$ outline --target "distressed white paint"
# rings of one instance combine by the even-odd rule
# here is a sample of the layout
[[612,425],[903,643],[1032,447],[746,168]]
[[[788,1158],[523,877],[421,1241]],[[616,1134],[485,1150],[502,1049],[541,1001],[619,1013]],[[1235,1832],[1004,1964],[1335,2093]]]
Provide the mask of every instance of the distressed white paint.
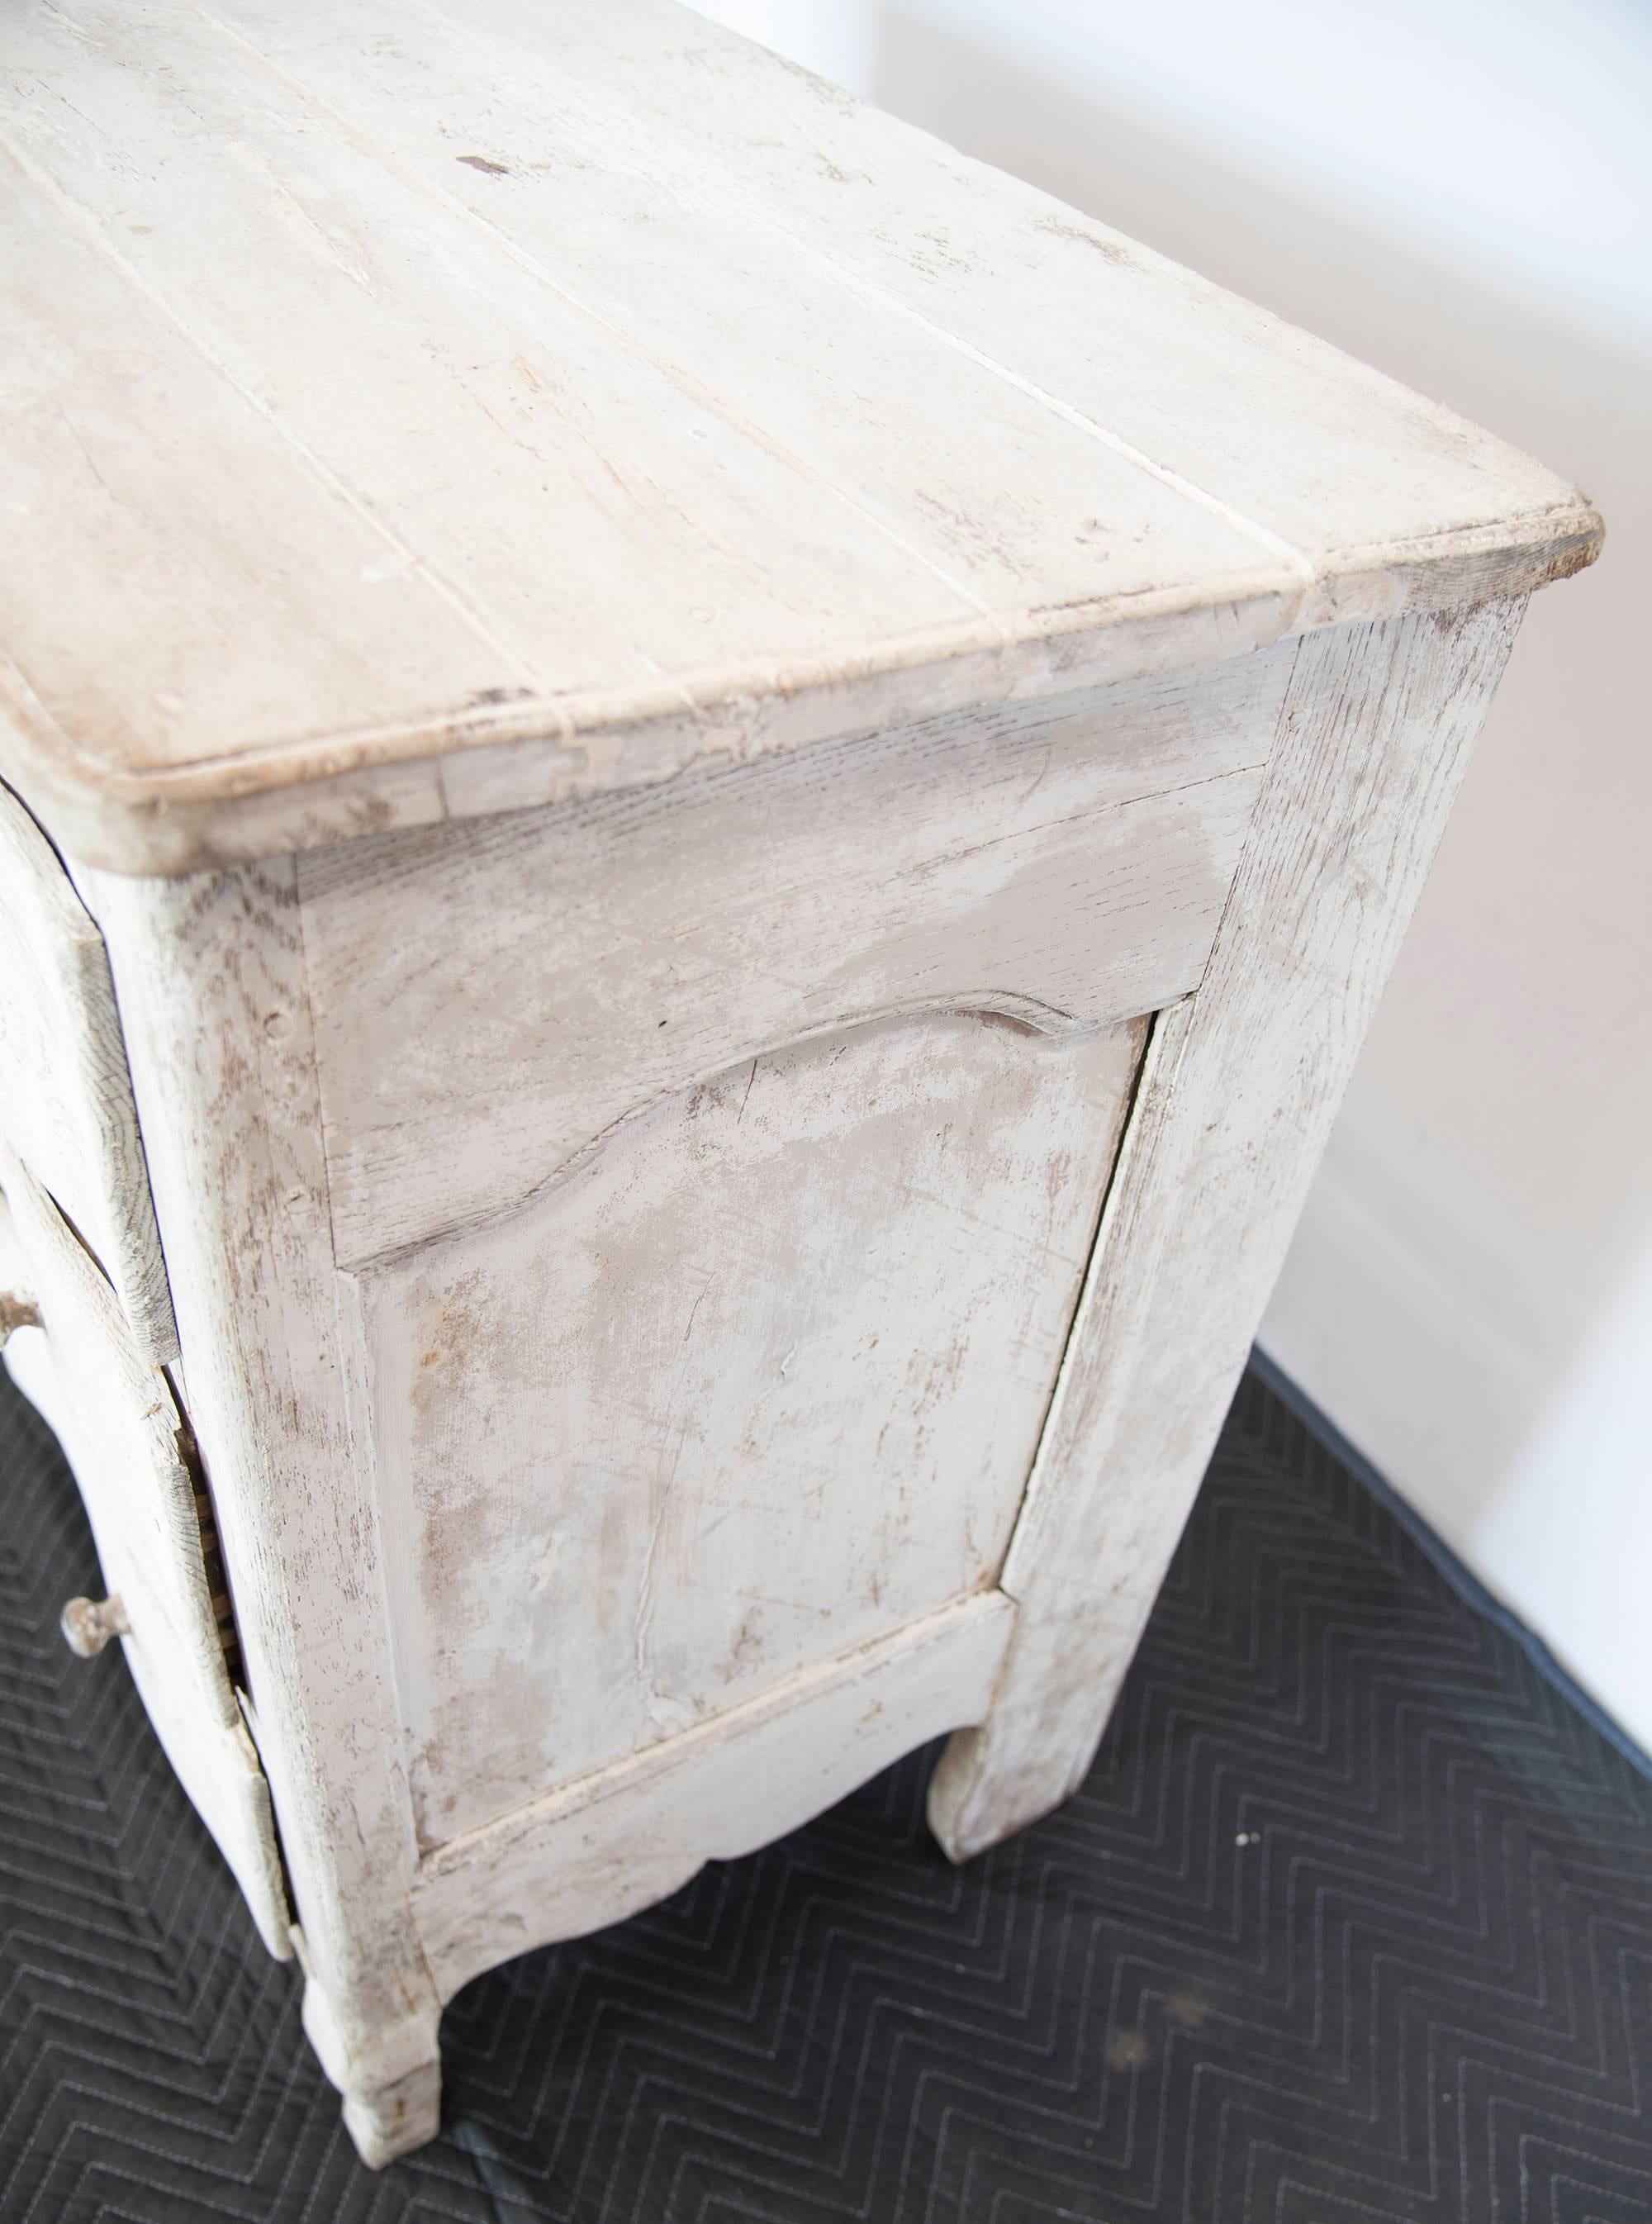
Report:
[[[747,767],[703,767],[667,786],[431,832],[383,837],[300,858],[299,881],[317,1032],[335,1257],[349,1267],[516,1205],[649,1103],[814,1031],[925,1007],[994,1011],[1053,1035],[1072,1034],[1153,1008],[1193,988],[1203,971],[1256,796],[1294,651],[1288,644],[1207,671],[860,736]],[[455,1027],[466,1029],[463,1062],[451,1052]]]
[[13,410],[14,530],[0,550],[1,764],[78,855],[129,869],[179,868],[669,774],[701,753],[742,753],[981,701],[1212,660],[1313,625],[1521,590],[1587,559],[1597,521],[1563,483],[1480,433],[1041,195],[943,149],[665,0],[481,0],[463,17],[351,0],[325,9],[235,0],[207,13],[167,0],[136,16],[109,0],[20,0],[0,28],[0,153],[12,312],[0,334]]
[[356,1412],[366,1379],[348,1285],[333,1268],[310,1014],[292,860],[189,880],[148,881],[87,873],[85,881],[109,945],[182,1342],[189,1415],[213,1488],[261,1755],[274,1801],[311,1992],[333,2009],[306,2008],[330,2076],[360,2096],[364,2149],[381,2161],[391,2151],[372,2122],[427,2136],[434,2127],[432,2086],[422,2114],[402,2123],[404,2080],[431,2059],[436,2000],[406,1908],[415,1854],[381,1588],[379,1519]]
[[[994,1577],[1018,1502],[1134,1058],[1134,1029],[1031,1031],[979,1013],[945,1016],[958,979],[911,977],[896,1014],[834,1036],[823,1024],[842,950],[782,888],[762,895],[780,1048],[699,1080],[691,1039],[671,1087],[655,1054],[582,1067],[612,1045],[627,970],[599,961],[540,1028],[520,1021],[581,948],[558,935],[557,894],[591,909],[644,969],[659,935],[703,928],[701,884],[664,877],[650,841],[615,844],[579,895],[589,806],[470,827],[174,882],[83,875],[110,945],[184,1340],[192,1416],[218,1489],[257,1721],[303,1927],[310,2028],[365,2152],[379,2159],[428,2134],[436,2105],[433,2031],[442,1991],[559,1921],[604,1921],[718,1850],[683,1805],[669,1865],[655,1845],[679,1746],[708,1754],[773,1692],[824,1678]],[[963,1853],[1058,1799],[1086,1763],[1171,1547],[1519,607],[1480,616],[1414,617],[1311,636],[1289,652],[1260,795],[1202,979],[1160,1020],[1029,1511],[1009,1544],[1005,1581],[1024,1613],[982,1728],[951,1748],[935,1793],[937,1827]],[[335,1257],[321,1102],[349,1074],[348,1014],[394,1055],[386,980],[407,980],[408,1018],[463,1079],[516,1039],[502,1078],[536,1073],[545,1051],[605,1078],[571,1123],[482,1087],[475,1109],[504,1157],[545,1166],[526,1203],[350,1270]],[[1010,1009],[1055,1008],[1049,984],[1094,932],[1098,966],[1124,922],[1084,901],[1107,844],[1072,847],[1062,815],[1027,831],[1029,858],[1065,857],[1064,905],[1047,891],[1002,948],[994,996]],[[906,939],[933,964],[977,934],[996,886],[954,879],[939,841]],[[496,858],[501,913],[530,931],[470,933],[459,992],[419,999],[450,954],[418,923],[467,919]],[[525,1819],[577,1810],[602,1786],[597,1885],[557,1881],[578,1835]],[[443,1228],[466,1178],[458,1150],[427,1167],[420,1210]],[[773,758],[744,774],[788,820],[803,759]],[[1256,658],[1188,686],[1186,717],[1256,683]],[[668,825],[671,790],[649,790],[627,823]],[[591,1109],[614,1103],[652,1107],[600,1135]],[[666,982],[661,1027],[693,1002]],[[475,1841],[476,1866],[449,1868],[445,1849]],[[1105,761],[1108,721],[1084,728]]]
[[1363,1037],[1517,626],[1523,606],[1504,603],[1317,635],[1302,642],[1258,816],[1201,990],[1158,1020],[1078,1321],[1002,1583],[1022,1608],[1009,1663],[985,1728],[953,1742],[931,1786],[930,1818],[956,1858],[990,1844],[1068,1797],[1088,1766],[1205,1468]]
[[420,1844],[432,1847],[537,1795],[710,1719],[784,1677],[901,1628],[995,1580],[1037,1441],[1140,1052],[1141,1024],[1055,1043],[991,1017],[934,1014],[869,1026],[752,1060],[659,1105],[519,1216],[419,1251],[364,1282],[375,1469],[386,1523],[386,1581]]
[[236,1876],[268,1950],[285,1958],[289,1920],[267,1786],[228,1678],[206,1578],[185,1430],[164,1377],[137,1354],[114,1296],[50,1201],[9,1150],[0,1142],[0,1180],[9,1238],[0,1252],[15,1248],[42,1325],[17,1330],[6,1343],[7,1368],[61,1439],[88,1510],[107,1590],[118,1595],[126,1615],[126,1659],[168,1759]]
[[[1652,1667],[1631,1572],[1652,1553],[1652,1432],[1648,1427],[1652,1267],[1652,922],[1643,848],[1652,804],[1639,632],[1652,555],[1652,179],[1644,118],[1652,111],[1652,12],[1627,0],[1592,0],[1561,12],[1541,0],[1403,0],[1373,42],[1365,13],[1281,0],[1239,12],[1202,0],[1166,9],[1098,9],[1087,0],[840,0],[829,9],[835,40],[855,16],[870,26],[852,89],[964,149],[1067,199],[1539,454],[1609,506],[1611,559],[1576,592],[1540,598],[1523,628],[1418,913],[1381,1005],[1260,1335],[1265,1349],[1640,1743],[1652,1750]],[[809,0],[719,0],[707,9],[818,68]],[[1412,30],[1426,18],[1428,67]]]
[[104,945],[51,847],[16,796],[0,786],[0,1134],[19,1149],[77,1228],[115,1286],[138,1349],[152,1365],[164,1365],[177,1356],[176,1336]]
[[986,1712],[1014,1620],[1013,1605],[996,1589],[955,1603],[824,1665],[782,1680],[728,1713],[524,1807],[498,1823],[456,1840],[422,1864],[412,1893],[415,1921],[444,1997],[508,1953],[584,1933],[622,1918],[678,1890],[708,1860],[735,1860],[802,1824],[885,1765],[951,1726]]
[[[1061,1796],[1086,1761],[1167,1557],[1526,588],[1589,559],[1598,521],[1539,467],[1153,257],[653,0],[480,0],[463,22],[366,0],[129,11],[67,0],[8,17],[0,128],[14,159],[21,483],[44,544],[1,573],[11,660],[0,757],[66,845],[107,947],[182,1346],[181,1398],[211,1481],[258,1747],[280,1820],[311,2032],[364,2155],[381,2163],[434,2129],[440,2003],[490,1961],[618,1916],[797,1820],[919,1738],[956,1727],[934,1810],[955,1852],[987,1842]],[[130,1514],[166,1527],[170,1478]]]

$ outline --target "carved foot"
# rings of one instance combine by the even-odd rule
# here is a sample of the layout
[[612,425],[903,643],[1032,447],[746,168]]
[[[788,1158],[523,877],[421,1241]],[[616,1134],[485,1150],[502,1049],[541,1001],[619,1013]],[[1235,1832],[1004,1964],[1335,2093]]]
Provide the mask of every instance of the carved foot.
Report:
[[375,2170],[433,2139],[440,2127],[440,2060],[422,2063],[391,2084],[369,2089],[345,2090],[343,2101],[343,2117],[363,2163]]
[[[375,2170],[436,2137],[440,2119],[439,2006],[432,2000],[419,2012],[358,2029],[354,2046],[344,2041],[343,2023],[324,1986],[309,1972],[303,2003],[303,2024],[327,2076],[342,2094],[344,2120],[363,2164]],[[304,1962],[301,1935],[295,1928],[294,1943]]]
[[1004,1749],[1010,1742],[990,1719],[986,1725],[954,1733],[939,1758],[929,1787],[927,1810],[930,1826],[945,1854],[960,1864],[1044,1817],[1062,1804],[1081,1783],[1094,1748],[1088,1739],[1075,1753],[1056,1747],[1035,1753]]

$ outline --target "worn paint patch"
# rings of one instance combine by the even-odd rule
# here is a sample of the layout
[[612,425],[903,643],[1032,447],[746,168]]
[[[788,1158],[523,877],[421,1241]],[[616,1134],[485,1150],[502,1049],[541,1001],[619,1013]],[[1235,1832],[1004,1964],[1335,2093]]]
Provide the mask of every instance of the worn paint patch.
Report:
[[1132,1027],[1067,1043],[972,1016],[926,1014],[819,1039],[699,1081],[630,1124],[527,1210],[367,1278],[377,1463],[420,1842],[432,1847],[562,1781],[676,1734],[799,1670],[885,1634],[991,1581],[1004,1551],[1058,1363],[1142,1035]]

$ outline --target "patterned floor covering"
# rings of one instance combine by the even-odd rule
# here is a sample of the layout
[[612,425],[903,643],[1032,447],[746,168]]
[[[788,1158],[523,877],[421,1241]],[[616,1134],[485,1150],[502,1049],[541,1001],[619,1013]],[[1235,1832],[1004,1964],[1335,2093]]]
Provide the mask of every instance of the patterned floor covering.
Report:
[[439,2142],[376,2177],[357,2165],[300,2031],[293,1972],[269,1962],[151,1738],[117,1654],[77,1662],[54,1632],[61,1599],[96,1582],[85,1525],[50,1437],[0,1379],[0,2215],[10,2224],[566,2220],[566,2224],[1624,2224],[1652,2215],[1652,1784],[1548,1680],[1512,1634],[1464,1600],[1392,1516],[1254,1376],[1244,1387],[1106,1743],[1082,1792],[1058,1816],[958,1873],[936,1854],[921,1820],[928,1754],[916,1755],[780,1846],[703,1875],[665,1905],[607,1934],[531,1955],[471,1985],[444,2022],[447,2124]]

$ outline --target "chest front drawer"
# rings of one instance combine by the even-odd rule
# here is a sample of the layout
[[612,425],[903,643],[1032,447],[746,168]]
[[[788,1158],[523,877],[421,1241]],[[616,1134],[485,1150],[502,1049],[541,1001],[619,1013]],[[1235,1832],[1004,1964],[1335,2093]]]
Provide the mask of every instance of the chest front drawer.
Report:
[[0,1132],[72,1220],[108,1277],[142,1356],[154,1366],[176,1357],[176,1336],[104,940],[49,843],[12,793],[0,787]]
[[186,1791],[230,1865],[268,1946],[283,1959],[288,1951],[286,1905],[268,1789],[230,1681],[224,1643],[232,1628],[220,1570],[208,1567],[211,1523],[188,1431],[163,1374],[143,1362],[110,1288],[47,1194],[11,1152],[0,1147],[0,1280],[21,1320],[5,1346],[8,1369],[60,1439],[91,1519],[106,1591],[124,1610],[126,1659],[159,1738]]

